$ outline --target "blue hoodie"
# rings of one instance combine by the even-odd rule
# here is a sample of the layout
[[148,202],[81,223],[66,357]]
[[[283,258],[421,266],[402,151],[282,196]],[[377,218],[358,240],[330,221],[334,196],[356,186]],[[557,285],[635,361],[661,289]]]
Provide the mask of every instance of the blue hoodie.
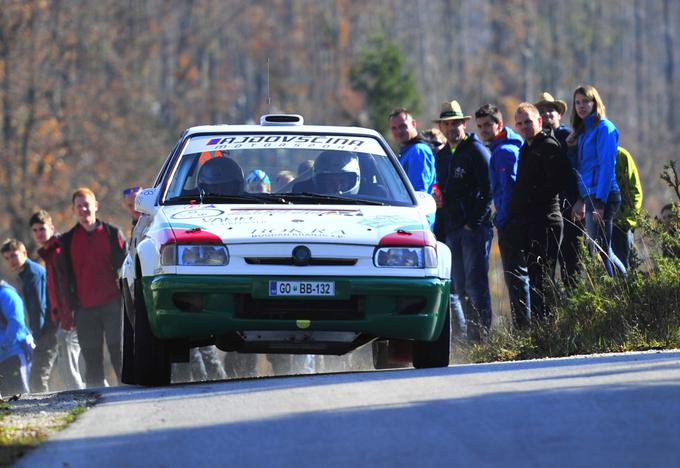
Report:
[[596,113],[592,113],[584,119],[584,130],[578,138],[578,156],[576,165],[580,197],[594,196],[600,206],[606,204],[610,192],[620,192],[616,181],[615,166],[618,143],[618,131],[611,121],[604,118],[595,124]]
[[433,194],[433,186],[436,181],[435,158],[431,148],[419,134],[401,148],[399,154],[399,161],[407,175],[415,191],[421,191],[429,194]]
[[41,333],[46,321],[52,319],[48,315],[46,318],[47,305],[46,282],[46,271],[42,266],[28,258],[23,269],[18,273],[22,283],[21,289],[29,327],[33,336],[37,340]]
[[23,355],[29,357],[33,346],[33,339],[25,323],[23,302],[16,290],[4,281],[0,281],[0,362],[12,357]]
[[495,222],[496,226],[500,228],[506,227],[512,221],[509,208],[512,191],[516,179],[519,151],[524,142],[523,138],[511,128],[506,126],[500,134],[490,144],[491,155],[490,166],[491,185],[493,194],[493,198],[496,211]]

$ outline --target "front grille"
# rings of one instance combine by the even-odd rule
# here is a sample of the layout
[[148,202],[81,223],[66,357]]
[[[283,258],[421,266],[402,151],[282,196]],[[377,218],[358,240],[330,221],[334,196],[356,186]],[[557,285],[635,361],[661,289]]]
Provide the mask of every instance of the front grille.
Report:
[[[292,257],[245,257],[245,261],[247,264],[262,265],[285,265],[289,266],[294,265]],[[357,259],[347,258],[310,258],[308,266],[352,266],[357,263]]]
[[302,299],[256,299],[248,295],[237,295],[236,317],[246,319],[283,320],[356,320],[365,318],[364,302],[362,297],[353,296],[348,300]]

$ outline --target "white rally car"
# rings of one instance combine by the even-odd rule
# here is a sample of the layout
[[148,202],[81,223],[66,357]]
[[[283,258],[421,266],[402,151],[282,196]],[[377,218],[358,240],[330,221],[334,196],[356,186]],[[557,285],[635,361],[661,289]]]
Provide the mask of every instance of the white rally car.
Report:
[[145,385],[168,385],[171,362],[187,361],[190,347],[214,344],[222,350],[253,353],[343,354],[372,341],[388,340],[411,344],[414,367],[441,367],[449,364],[451,326],[449,308],[450,250],[434,238],[429,226],[436,207],[431,195],[414,191],[392,151],[378,132],[364,128],[304,125],[301,115],[264,115],[259,125],[219,125],[194,127],[186,130],[164,164],[153,186],[137,194],[136,209],[143,213],[133,233],[121,281],[125,301],[123,381]]

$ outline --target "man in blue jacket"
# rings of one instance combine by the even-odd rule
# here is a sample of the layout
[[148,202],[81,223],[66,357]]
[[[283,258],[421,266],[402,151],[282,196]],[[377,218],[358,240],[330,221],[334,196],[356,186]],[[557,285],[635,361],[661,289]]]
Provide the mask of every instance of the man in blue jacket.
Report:
[[418,133],[416,121],[406,108],[396,108],[389,116],[389,125],[393,136],[400,146],[399,161],[407,175],[415,191],[420,191],[432,194],[434,185],[436,181],[435,166],[435,159],[432,150],[427,141]]
[[437,154],[437,178],[443,197],[443,205],[436,220],[435,233],[447,243],[452,252],[452,305],[456,314],[460,316],[461,302],[465,319],[468,339],[478,341],[490,329],[492,314],[488,278],[489,254],[493,233],[490,221],[491,190],[489,176],[489,152],[474,134],[466,132],[469,116],[464,115],[458,102],[454,100],[442,104],[439,118],[435,120],[448,142]]
[[512,192],[516,179],[520,148],[524,142],[521,136],[509,127],[504,126],[502,114],[496,106],[485,104],[475,112],[476,123],[480,137],[491,150],[490,168],[491,184],[495,209],[495,223],[498,234],[498,242],[504,273],[504,277],[508,290],[513,321],[521,323],[528,322],[530,315],[530,296],[528,272],[520,225],[510,212],[510,203]]
[[0,252],[12,270],[18,273],[21,283],[21,291],[28,320],[28,326],[35,341],[36,345],[33,355],[30,376],[30,388],[33,393],[48,392],[48,382],[58,354],[57,341],[57,325],[52,319],[52,315],[47,313],[47,306],[46,271],[41,265],[28,258],[25,245],[17,239],[7,239],[0,248]]
[[9,395],[28,393],[28,376],[33,346],[33,339],[25,323],[23,301],[15,289],[4,281],[0,281],[0,394]]

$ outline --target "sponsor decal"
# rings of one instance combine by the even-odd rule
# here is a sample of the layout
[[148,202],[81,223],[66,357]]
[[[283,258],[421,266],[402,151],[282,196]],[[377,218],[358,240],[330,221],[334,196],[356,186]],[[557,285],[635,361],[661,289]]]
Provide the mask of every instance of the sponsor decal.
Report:
[[282,238],[297,237],[308,237],[331,238],[335,238],[337,239],[346,237],[347,235],[345,231],[341,229],[334,229],[318,228],[306,229],[302,227],[275,227],[271,228],[259,228],[251,230],[251,238],[267,238],[278,237]]
[[[359,221],[359,224],[375,228],[381,228],[389,226],[396,226],[401,224],[410,223],[407,225],[414,229],[413,221],[415,220],[413,218],[409,218],[399,215],[387,215],[385,216],[378,216],[369,218],[365,218]],[[415,228],[421,229],[424,227],[421,225],[415,225]]]
[[292,148],[307,149],[357,151],[378,154],[384,154],[384,150],[374,138],[350,135],[312,135],[290,134],[252,134],[248,135],[225,135],[219,138],[214,136],[192,138],[184,153],[192,153],[208,151],[219,151],[241,149]]
[[348,210],[330,210],[325,208],[321,209],[309,209],[311,208],[296,209],[292,208],[288,209],[279,209],[275,210],[267,209],[254,209],[250,208],[240,209],[236,208],[231,210],[232,213],[245,214],[249,214],[261,216],[266,215],[270,216],[279,215],[300,215],[323,216],[364,216],[361,211],[352,209]]
[[208,218],[218,216],[224,213],[222,209],[212,208],[199,207],[197,208],[192,208],[180,211],[173,213],[170,217],[173,219],[185,219]]
[[[252,209],[233,209],[225,214],[206,216],[206,217],[182,215],[179,219],[200,218],[205,224],[210,225],[228,226],[246,224],[264,224],[271,223],[273,217],[288,218],[293,219],[277,219],[276,222],[284,221],[289,222],[302,223],[306,220],[299,218],[306,215],[312,217],[340,216],[353,217],[364,217],[362,212],[355,210],[322,210],[302,209],[298,210],[294,209],[266,210]],[[174,214],[172,218],[177,218]]]

